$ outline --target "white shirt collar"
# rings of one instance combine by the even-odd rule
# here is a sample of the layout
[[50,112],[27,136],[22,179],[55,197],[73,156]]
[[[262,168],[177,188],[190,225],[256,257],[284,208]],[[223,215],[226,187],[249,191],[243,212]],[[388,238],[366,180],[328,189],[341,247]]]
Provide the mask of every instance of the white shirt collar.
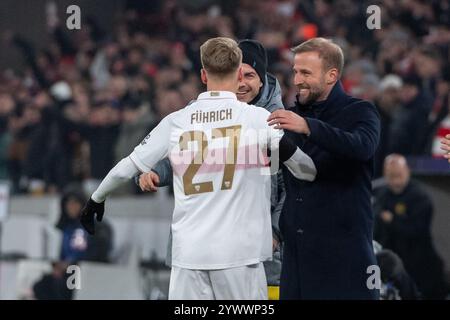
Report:
[[237,100],[237,98],[236,94],[228,91],[206,91],[208,92],[204,92],[199,95],[197,100],[214,99],[232,99]]

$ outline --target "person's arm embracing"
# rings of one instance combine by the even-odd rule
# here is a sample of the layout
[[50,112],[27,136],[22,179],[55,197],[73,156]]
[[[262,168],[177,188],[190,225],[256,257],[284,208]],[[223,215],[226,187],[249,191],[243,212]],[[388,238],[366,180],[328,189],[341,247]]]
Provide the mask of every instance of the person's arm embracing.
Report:
[[104,214],[104,206],[107,195],[121,185],[134,177],[139,171],[139,170],[133,163],[129,157],[128,157],[121,160],[107,175],[103,180],[100,185],[87,202],[82,210],[82,214],[80,219],[81,223],[88,233],[92,235],[95,234],[95,225],[94,218],[96,218],[98,222],[101,222]]
[[343,108],[340,115],[341,117],[348,116],[349,129],[345,130],[335,127],[318,119],[308,118],[304,118],[291,111],[285,111],[281,110],[273,112],[268,120],[270,125],[275,125],[275,128],[280,128],[307,135],[309,140],[329,152],[345,158],[367,161],[373,156],[378,146],[380,131],[380,122],[378,114],[374,106],[367,102],[363,101]]
[[152,167],[152,171],[156,173],[158,175],[159,179],[159,185],[160,187],[169,186],[173,181],[173,173],[169,158],[165,158],[157,163],[153,169]]
[[366,161],[373,157],[378,146],[380,133],[380,122],[378,114],[374,106],[367,102],[360,102],[348,111],[349,117],[352,120],[351,129],[347,130],[338,129],[324,122],[317,119],[305,118],[310,131],[309,139],[313,142],[334,154],[337,154],[347,158],[351,158],[362,161]]
[[[300,180],[311,181],[315,180],[317,173],[316,167],[311,157],[305,153],[279,128],[270,126],[270,122],[267,126],[266,119],[270,113],[265,110],[261,109],[260,116],[264,118],[258,118],[258,121],[265,123],[264,126],[267,131],[267,136],[261,134],[259,144],[262,148],[266,147],[270,150],[271,156],[271,161],[280,162],[284,164],[294,177]],[[271,114],[282,112],[286,110],[279,110]]]
[[80,220],[83,226],[89,234],[95,234],[95,217],[99,222],[102,220],[104,212],[104,204],[107,197],[111,192],[121,185],[134,177],[140,172],[149,172],[156,163],[167,156],[169,148],[170,129],[171,128],[169,116],[161,121],[152,131],[134,150],[129,156],[121,160],[106,176],[87,202],[85,206],[82,210],[82,214]]
[[151,172],[144,173],[134,178],[136,184],[140,187],[142,191],[147,191],[156,192],[158,187],[163,187],[171,185],[173,180],[173,173],[169,158],[165,158],[157,163],[152,169]]

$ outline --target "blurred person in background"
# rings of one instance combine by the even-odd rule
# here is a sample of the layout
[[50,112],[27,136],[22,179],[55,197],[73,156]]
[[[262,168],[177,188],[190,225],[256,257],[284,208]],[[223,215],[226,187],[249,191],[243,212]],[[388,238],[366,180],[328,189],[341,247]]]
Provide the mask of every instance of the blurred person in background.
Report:
[[393,251],[403,260],[406,270],[416,282],[419,290],[425,299],[443,299],[447,294],[449,289],[444,277],[444,267],[443,262],[434,247],[431,232],[431,227],[433,212],[433,205],[430,197],[419,184],[410,179],[410,171],[405,158],[397,154],[391,154],[384,161],[384,175],[387,185],[374,191],[375,199],[374,203],[375,219],[374,239],[384,247]]
[[111,168],[115,161],[114,149],[119,135],[120,125],[120,112],[117,106],[112,101],[102,100],[95,103],[89,111],[89,116],[86,121],[79,119],[73,120],[65,118],[65,124],[68,129],[76,132],[84,139],[88,142],[89,152],[89,170],[83,185],[87,192],[96,188],[100,182],[101,176]]
[[[8,160],[8,175],[14,182],[13,192],[51,192],[63,190],[64,184],[90,178],[89,165],[80,171],[80,154],[89,161],[90,154],[81,150],[87,137],[76,138],[71,132],[58,147],[45,150],[36,163],[46,162],[58,165],[45,175],[27,166],[27,150],[34,129],[30,122],[33,117],[39,122],[45,121],[46,116],[31,116],[42,111],[28,110],[42,94],[36,95],[41,90],[50,93],[57,82],[66,82],[73,88],[75,104],[81,103],[75,88],[82,84],[90,90],[83,104],[97,104],[101,100],[111,100],[114,105],[123,104],[130,97],[150,102],[152,111],[157,113],[155,101],[160,90],[178,88],[184,99],[189,100],[196,96],[190,79],[196,79],[200,64],[198,57],[198,45],[210,36],[223,35],[238,38],[256,38],[267,48],[270,65],[276,71],[282,86],[285,105],[293,102],[296,94],[285,73],[277,70],[291,70],[289,48],[294,44],[322,34],[334,37],[342,45],[348,58],[348,77],[344,74],[343,87],[350,92],[354,88],[373,97],[373,76],[383,77],[391,72],[403,77],[415,74],[419,81],[419,91],[431,96],[431,104],[424,106],[424,113],[416,107],[414,112],[403,107],[406,120],[392,122],[395,151],[419,155],[430,153],[430,135],[434,136],[433,151],[439,146],[440,132],[445,132],[446,122],[435,123],[444,115],[445,106],[440,109],[438,99],[440,72],[448,66],[449,46],[450,32],[448,28],[450,16],[447,1],[428,3],[417,0],[402,2],[397,6],[391,1],[379,2],[383,14],[383,28],[372,31],[358,26],[365,25],[367,2],[346,1],[342,2],[319,1],[298,2],[292,1],[254,3],[242,0],[232,4],[204,2],[200,5],[192,5],[185,2],[161,2],[151,6],[151,10],[140,11],[138,3],[128,4],[127,9],[119,17],[115,28],[105,33],[93,19],[83,19],[83,29],[76,33],[68,33],[57,16],[47,16],[48,44],[39,49],[25,36],[6,30],[2,36],[7,51],[14,46],[22,54],[25,69],[18,77],[3,77],[0,89],[11,94],[16,105],[8,130],[9,143]],[[411,122],[425,128],[425,135],[400,128],[410,126]],[[62,150],[66,160],[54,161],[57,150]],[[28,172],[32,173],[33,187],[29,189]],[[97,165],[91,162],[91,167],[108,166],[107,161]],[[39,144],[36,137],[31,148],[38,149]],[[45,136],[41,127],[39,135]],[[356,73],[351,65],[357,65]],[[411,138],[400,137],[404,133]],[[58,139],[52,138],[52,144]]]
[[[36,172],[37,176],[33,176],[32,158],[34,154],[30,152],[31,141],[35,138],[41,126],[41,115],[40,111],[28,103],[17,108],[13,114],[9,118],[8,125],[11,135],[11,142],[8,157],[10,178],[12,179],[15,192],[25,191],[40,193],[44,192],[45,188],[42,171]],[[39,160],[42,160],[43,153],[39,155]],[[36,164],[38,166],[43,163],[38,161]],[[32,180],[29,184],[27,180]]]
[[414,70],[417,75],[421,80],[421,90],[432,97],[434,99],[437,94],[437,82],[440,77],[441,73],[442,66],[441,57],[439,52],[436,48],[429,46],[423,46],[413,52],[412,61]]
[[420,90],[424,96],[430,96],[431,102],[428,106],[427,104],[426,119],[421,120],[426,124],[424,129],[420,128],[421,132],[418,141],[417,154],[431,154],[431,145],[437,124],[433,124],[433,120],[441,121],[445,117],[444,112],[448,112],[448,94],[449,88],[446,79],[449,76],[443,74],[445,67],[442,62],[441,54],[437,48],[429,46],[422,46],[413,53],[413,64],[415,72],[421,80]]
[[180,92],[177,87],[168,87],[170,88],[163,89],[157,92],[156,97],[156,103],[157,117],[158,117],[157,121],[162,119],[169,114],[178,110],[183,107],[183,98]]
[[392,124],[397,118],[401,106],[400,101],[400,93],[403,83],[402,79],[398,76],[394,74],[389,74],[382,79],[379,85],[379,92],[377,97],[374,102],[380,115],[380,122],[381,126],[380,135],[380,142],[375,156],[374,165],[375,166],[374,173],[374,179],[383,175],[383,166],[385,157],[390,153],[390,145],[393,138],[391,132],[392,128]]
[[11,134],[8,129],[9,118],[15,110],[15,102],[10,94],[0,94],[0,180],[4,180],[9,179],[8,168],[8,152],[11,141]]
[[33,298],[37,300],[71,300],[73,295],[73,291],[68,288],[67,283],[70,273],[66,272],[69,263],[63,261],[59,262],[52,262],[52,269],[51,273],[45,274],[34,284],[32,288],[33,294]]
[[113,240],[113,232],[111,227],[108,222],[99,225],[95,237],[89,235],[83,228],[80,222],[81,210],[86,200],[85,196],[79,192],[69,190],[61,197],[61,212],[59,220],[56,226],[62,233],[62,243],[61,247],[60,260],[69,264],[81,261],[110,262],[110,255],[112,250]]
[[421,90],[421,78],[415,75],[411,75],[403,78],[403,85],[401,91],[401,107],[397,118],[391,125],[391,145],[390,152],[398,153],[406,156],[411,155],[418,155],[423,154],[423,146],[422,139],[427,135],[427,123],[429,115],[434,99],[430,92]]
[[38,125],[29,140],[26,159],[24,165],[25,175],[30,180],[29,187],[29,191],[33,194],[46,192],[55,193],[63,189],[68,182],[72,179],[69,166],[71,154],[68,152],[69,146],[65,144],[65,130],[59,115],[59,103],[47,91],[41,90],[33,98],[31,108],[39,118]]
[[[125,104],[121,112],[121,121],[120,130],[115,148],[115,161],[118,162],[133,151],[133,146],[137,144],[144,139],[154,123],[153,117],[149,111],[149,106],[145,105],[139,105],[137,101],[131,101]],[[129,183],[121,188],[122,193],[136,193],[137,189],[135,183]]]
[[391,250],[387,249],[382,249],[376,253],[377,261],[381,271],[381,276],[382,286],[380,296],[381,300],[417,300],[421,299],[421,295],[414,281],[407,272],[400,257]]

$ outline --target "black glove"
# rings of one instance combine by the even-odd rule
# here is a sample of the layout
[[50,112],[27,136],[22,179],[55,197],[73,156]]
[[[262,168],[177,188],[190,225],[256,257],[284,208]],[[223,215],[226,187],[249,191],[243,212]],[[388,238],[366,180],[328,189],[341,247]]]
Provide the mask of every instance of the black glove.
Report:
[[96,218],[98,222],[101,222],[104,214],[104,202],[100,203],[97,203],[90,198],[84,207],[81,212],[81,216],[80,221],[82,225],[89,234],[94,235],[95,233],[95,226],[94,217],[97,213]]

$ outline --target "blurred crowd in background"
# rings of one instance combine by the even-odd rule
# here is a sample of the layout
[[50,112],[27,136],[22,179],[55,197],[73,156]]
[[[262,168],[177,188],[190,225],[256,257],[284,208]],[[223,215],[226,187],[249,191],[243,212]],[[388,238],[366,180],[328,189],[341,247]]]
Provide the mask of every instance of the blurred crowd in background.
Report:
[[[0,179],[10,180],[13,194],[64,193],[61,219],[57,226],[68,238],[64,240],[60,258],[67,263],[85,259],[105,262],[111,249],[112,232],[108,225],[96,245],[89,244],[85,234],[77,237],[79,211],[85,199],[79,190],[89,194],[117,161],[128,155],[133,149],[163,117],[183,107],[205,89],[200,80],[199,46],[210,37],[224,36],[236,39],[256,39],[266,47],[268,55],[268,71],[277,77],[282,89],[284,107],[294,105],[296,90],[293,84],[291,48],[308,39],[318,36],[331,38],[342,47],[345,55],[345,70],[341,80],[346,91],[351,95],[372,101],[380,111],[382,134],[375,164],[375,178],[382,176],[384,159],[388,154],[397,153],[406,156],[440,157],[439,138],[450,132],[450,0],[355,1],[349,0],[279,0],[255,1],[251,0],[137,1],[128,0],[124,11],[117,14],[115,26],[112,30],[103,30],[93,17],[83,17],[81,30],[69,31],[58,16],[47,13],[48,46],[44,47],[10,30],[1,30],[1,50],[19,50],[26,67],[23,71],[8,67],[0,71]],[[435,256],[430,233],[432,208],[426,207],[425,217],[416,231],[422,233],[427,244],[425,251]],[[369,30],[366,25],[368,6],[374,4],[381,8],[381,29]],[[133,182],[119,192],[127,194],[141,193]],[[378,240],[392,249],[386,228]],[[399,248],[407,253],[421,239],[414,238],[408,246],[401,244]],[[439,273],[437,281],[442,284],[443,270],[442,262],[437,256]],[[401,227],[395,235],[408,237],[408,230]],[[435,297],[445,297],[446,289],[438,288]],[[75,192],[66,192],[73,184],[81,187]],[[417,260],[407,260],[406,264],[413,265]],[[409,174],[402,187],[409,185]],[[382,219],[381,226],[391,223]],[[93,254],[92,248],[101,250]]]
[[[2,36],[3,51],[13,47],[20,50],[27,67],[22,73],[12,69],[0,70],[0,178],[11,180],[14,193],[58,192],[74,181],[94,186],[118,160],[127,155],[162,117],[184,106],[204,89],[199,80],[199,46],[209,37],[226,36],[238,39],[250,38],[260,40],[268,50],[269,70],[281,83],[285,107],[292,106],[297,91],[292,84],[292,55],[290,48],[311,37],[320,36],[332,38],[345,50],[346,66],[342,81],[348,93],[374,102],[380,111],[383,129],[376,167],[376,175],[380,176],[384,155],[395,152],[405,155],[438,155],[437,138],[450,130],[448,114],[450,81],[449,54],[450,32],[450,1],[391,0],[379,1],[254,1],[180,1],[163,1],[128,1],[127,9],[118,15],[114,30],[102,30],[93,17],[84,17],[81,30],[71,31],[55,16],[47,15],[49,45],[43,48],[18,34],[5,30]],[[381,30],[368,30],[366,7],[375,3],[381,7]]]

